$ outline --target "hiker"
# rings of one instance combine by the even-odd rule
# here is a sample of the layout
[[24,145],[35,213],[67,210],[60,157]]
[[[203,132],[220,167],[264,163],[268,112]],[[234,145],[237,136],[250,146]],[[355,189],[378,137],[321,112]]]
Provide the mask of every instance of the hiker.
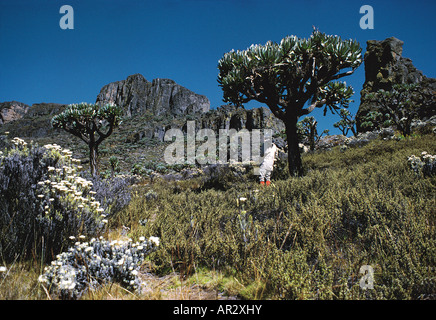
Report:
[[275,160],[276,160],[276,156],[278,155],[278,147],[273,142],[271,146],[264,152],[264,158],[262,163],[259,169],[260,177],[260,183],[261,185],[265,185],[265,181],[266,179],[266,184],[268,187],[271,183],[271,176]]

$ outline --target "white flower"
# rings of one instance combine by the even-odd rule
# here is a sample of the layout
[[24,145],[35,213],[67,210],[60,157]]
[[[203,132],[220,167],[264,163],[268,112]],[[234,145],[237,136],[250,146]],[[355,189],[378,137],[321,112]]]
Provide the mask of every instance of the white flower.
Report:
[[106,219],[104,219],[103,218],[102,223],[106,223],[104,224],[108,223],[108,220]]
[[141,236],[140,238],[139,236],[139,241],[144,241],[145,239],[145,237]]
[[136,270],[134,270],[130,273],[135,276],[138,274],[138,271]]
[[153,237],[153,236],[149,238],[150,241],[155,243],[157,247],[158,245],[159,247],[159,238],[157,237]]
[[242,202],[244,202],[248,199],[244,197],[240,197],[239,200]]
[[6,272],[7,270],[7,268],[3,266],[0,267],[0,272]]
[[76,284],[74,281],[70,280],[64,280],[60,282],[59,287],[64,290],[73,290],[75,288]]

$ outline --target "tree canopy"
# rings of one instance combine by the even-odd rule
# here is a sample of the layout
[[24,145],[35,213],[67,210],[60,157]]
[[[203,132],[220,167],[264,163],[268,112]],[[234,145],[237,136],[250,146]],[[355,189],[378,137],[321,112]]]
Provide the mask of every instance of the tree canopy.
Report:
[[84,141],[89,146],[90,152],[90,164],[91,174],[95,175],[98,170],[97,165],[98,147],[104,139],[111,135],[115,127],[116,127],[120,124],[122,111],[121,108],[113,104],[107,104],[101,106],[97,104],[80,103],[78,104],[71,104],[60,114],[53,117],[51,123],[54,128],[61,128]]

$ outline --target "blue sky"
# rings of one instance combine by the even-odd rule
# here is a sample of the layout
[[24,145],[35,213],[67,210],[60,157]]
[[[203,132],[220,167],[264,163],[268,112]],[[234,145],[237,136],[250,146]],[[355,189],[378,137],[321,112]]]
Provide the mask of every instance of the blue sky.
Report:
[[[149,81],[155,78],[169,78],[197,93],[205,95],[210,99],[212,108],[222,105],[222,92],[216,80],[218,75],[217,64],[222,55],[232,49],[243,50],[253,44],[263,44],[269,40],[278,42],[287,35],[310,36],[313,25],[325,33],[358,40],[365,53],[367,40],[380,40],[394,36],[404,41],[403,56],[411,58],[415,66],[427,76],[436,78],[436,50],[435,23],[436,1],[430,0],[400,1],[375,1],[363,0],[333,1],[309,0],[305,1],[283,0],[116,0],[0,0],[0,102],[14,100],[30,104],[44,102],[70,103],[81,102],[94,102],[102,86],[111,82],[125,79],[130,74],[141,73]],[[354,74],[343,79],[353,86],[356,93],[349,110],[354,114],[357,110],[360,99],[360,92],[364,79],[364,68],[363,63]],[[374,30],[362,30],[359,26],[360,15],[359,10],[362,5],[371,5],[374,10]],[[63,15],[59,13],[60,6],[68,4],[74,8],[74,30],[62,30],[59,26],[59,21]],[[317,110],[313,115],[317,118],[320,130],[329,129],[331,134],[340,133],[331,126],[340,117],[336,116],[322,117],[322,110]]]

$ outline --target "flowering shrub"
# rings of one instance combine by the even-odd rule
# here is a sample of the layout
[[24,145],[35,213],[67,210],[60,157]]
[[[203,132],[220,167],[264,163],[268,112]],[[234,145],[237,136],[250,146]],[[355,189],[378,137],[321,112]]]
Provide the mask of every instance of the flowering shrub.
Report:
[[420,157],[413,155],[408,158],[408,163],[411,169],[417,173],[419,175],[427,176],[434,175],[436,172],[436,155],[430,155],[426,151],[422,152]]
[[106,213],[110,216],[114,215],[125,207],[130,203],[131,197],[130,186],[136,182],[137,182],[137,177],[133,176],[118,176],[108,179],[103,179],[98,176],[91,178],[93,184],[93,188],[96,192],[95,199],[100,202],[102,208],[104,208]]
[[[77,241],[69,250],[58,255],[56,260],[52,261],[50,266],[46,267],[43,274],[39,277],[39,282],[50,291],[58,295],[63,299],[77,299],[90,288],[94,288],[105,282],[110,282],[115,281],[119,282],[130,290],[139,290],[141,283],[138,277],[138,270],[144,259],[147,255],[156,249],[159,244],[159,239],[155,237],[150,237],[147,241],[144,237],[140,237],[138,242],[116,240],[112,241],[107,241],[100,237],[100,239],[93,238],[88,242],[83,242]],[[72,241],[77,240],[71,236]]]
[[32,144],[28,144],[21,139],[13,138],[10,149],[5,149],[0,158],[0,250],[2,257],[6,260],[11,260],[19,256],[26,258],[42,256],[41,260],[48,260],[61,251],[69,236],[76,236],[83,234],[90,236],[96,235],[104,228],[105,218],[104,211],[94,197],[96,193],[91,190],[92,182],[86,180],[77,175],[81,168],[77,161],[71,157],[71,151],[64,149],[57,145],[46,145],[42,148]]

